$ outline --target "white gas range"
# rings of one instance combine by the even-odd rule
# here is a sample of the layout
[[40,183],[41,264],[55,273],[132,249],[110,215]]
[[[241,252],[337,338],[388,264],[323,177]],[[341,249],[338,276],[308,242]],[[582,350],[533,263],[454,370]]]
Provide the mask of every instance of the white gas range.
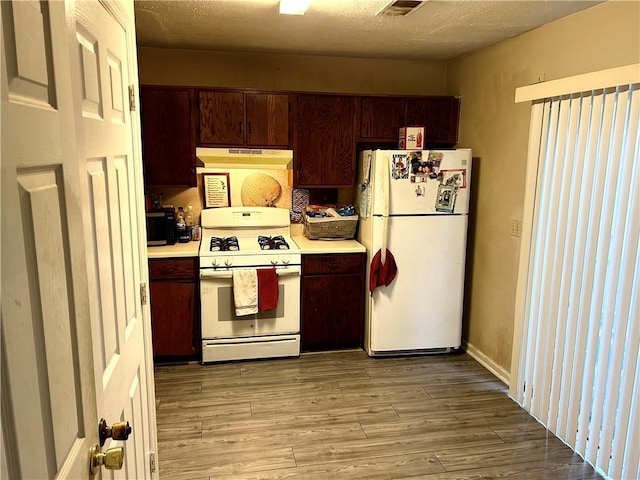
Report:
[[[261,207],[228,207],[203,210],[201,215],[202,237],[199,253],[202,348],[202,363],[233,360],[293,356],[298,356],[300,352],[300,322],[299,318],[301,257],[300,250],[290,236],[289,213],[288,209]],[[278,300],[276,308],[249,315],[236,316],[233,292],[233,270],[238,269],[275,268],[278,278]]]

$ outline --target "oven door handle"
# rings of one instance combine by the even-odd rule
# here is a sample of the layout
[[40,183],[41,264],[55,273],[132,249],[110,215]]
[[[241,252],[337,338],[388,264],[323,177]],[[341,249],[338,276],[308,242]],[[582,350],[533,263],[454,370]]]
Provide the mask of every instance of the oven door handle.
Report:
[[[200,279],[215,278],[233,278],[232,270],[211,270],[208,269],[200,271]],[[301,272],[301,267],[297,266],[293,267],[276,268],[276,272],[278,276],[300,276]]]

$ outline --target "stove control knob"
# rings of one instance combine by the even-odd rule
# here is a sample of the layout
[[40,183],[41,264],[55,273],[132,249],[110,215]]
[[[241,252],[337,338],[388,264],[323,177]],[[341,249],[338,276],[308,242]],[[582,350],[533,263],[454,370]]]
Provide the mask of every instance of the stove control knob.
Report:
[[273,266],[276,266],[278,262],[277,263],[277,259],[271,259],[270,262]]
[[290,262],[290,258],[288,257],[282,257],[282,260],[281,260],[284,265],[288,265]]
[[224,262],[225,266],[227,266],[228,267],[232,265],[232,262],[231,258],[225,258]]
[[212,259],[211,263],[214,268],[217,268],[219,265],[218,259]]

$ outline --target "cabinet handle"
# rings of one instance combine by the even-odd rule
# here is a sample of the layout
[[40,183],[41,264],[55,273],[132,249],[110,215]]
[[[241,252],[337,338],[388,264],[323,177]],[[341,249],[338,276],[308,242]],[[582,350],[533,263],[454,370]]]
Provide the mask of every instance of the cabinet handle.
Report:
[[161,271],[162,274],[171,274],[175,272],[175,268],[165,267],[166,268],[162,268]]
[[251,122],[248,122],[248,135],[251,135],[252,131],[251,126]]
[[328,268],[332,269],[336,269],[338,267],[338,263],[332,262],[327,264]]
[[243,128],[242,121],[240,121],[239,124],[239,130],[240,134],[243,134]]

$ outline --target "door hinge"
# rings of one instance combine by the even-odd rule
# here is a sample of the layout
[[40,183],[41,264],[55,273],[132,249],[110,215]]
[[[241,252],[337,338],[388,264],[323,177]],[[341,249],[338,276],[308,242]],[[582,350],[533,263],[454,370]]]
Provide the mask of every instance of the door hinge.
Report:
[[145,283],[141,283],[140,288],[141,304],[143,305],[147,305],[148,301],[147,285]]
[[128,90],[129,88],[129,95],[130,111],[136,111],[135,89],[135,88],[133,84],[128,86]]
[[149,458],[150,468],[150,473],[155,473],[156,471],[156,456],[155,452],[150,452]]

